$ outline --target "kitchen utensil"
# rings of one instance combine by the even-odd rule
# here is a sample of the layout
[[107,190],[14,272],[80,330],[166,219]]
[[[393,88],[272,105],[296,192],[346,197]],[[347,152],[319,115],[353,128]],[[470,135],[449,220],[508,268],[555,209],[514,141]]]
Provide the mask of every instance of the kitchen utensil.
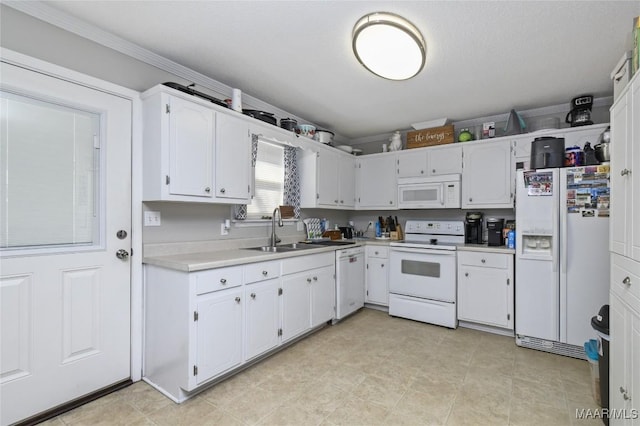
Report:
[[312,138],[315,135],[316,127],[312,125],[306,124],[299,124],[296,129],[296,133],[300,134],[300,135]]
[[564,145],[565,141],[564,138],[544,137],[540,137],[531,142],[530,167],[532,169],[563,167],[564,163],[565,146]]
[[325,143],[326,144],[332,142],[334,137],[334,133],[327,130],[323,130],[317,129],[316,130],[314,137],[315,140],[321,143]]
[[277,119],[273,115],[273,113],[265,112],[264,111],[244,109],[242,110],[243,114],[250,116],[259,120],[273,125],[277,125]]
[[601,162],[606,162],[610,161],[610,143],[606,143],[604,142],[599,144],[598,144],[594,147],[596,159]]
[[591,120],[591,110],[593,103],[593,95],[581,95],[571,100],[571,109],[567,115],[566,114],[565,122],[571,124],[571,127],[594,124]]
[[280,127],[290,131],[295,131],[297,126],[297,120],[289,118],[285,118],[280,120]]
[[171,82],[164,82],[163,85],[180,91],[195,96],[205,99],[211,102],[224,107],[228,107],[227,103],[208,95],[201,92],[195,90],[190,86],[184,86],[177,83]]

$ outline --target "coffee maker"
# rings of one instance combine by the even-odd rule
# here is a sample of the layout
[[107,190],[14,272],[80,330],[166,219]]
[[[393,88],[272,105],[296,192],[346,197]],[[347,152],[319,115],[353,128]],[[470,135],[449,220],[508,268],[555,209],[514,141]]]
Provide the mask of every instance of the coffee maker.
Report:
[[483,242],[482,236],[483,230],[482,221],[483,223],[483,214],[480,212],[467,212],[465,219],[465,244],[482,244]]
[[503,246],[504,244],[503,232],[504,226],[504,219],[492,218],[487,218],[487,232],[488,230],[487,239],[487,246]]
[[571,100],[571,109],[565,118],[565,122],[570,124],[573,127],[594,124],[591,120],[591,110],[593,103],[593,95],[581,95]]

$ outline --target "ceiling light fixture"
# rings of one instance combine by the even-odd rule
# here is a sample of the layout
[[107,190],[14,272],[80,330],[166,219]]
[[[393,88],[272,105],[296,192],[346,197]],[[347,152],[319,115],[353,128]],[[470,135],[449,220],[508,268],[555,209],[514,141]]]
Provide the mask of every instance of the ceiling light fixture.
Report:
[[426,61],[426,44],[419,30],[410,22],[398,15],[386,12],[376,12],[364,16],[355,24],[352,35],[352,45],[354,53],[360,63],[371,72],[381,77],[392,80],[405,80],[413,77],[421,71]]

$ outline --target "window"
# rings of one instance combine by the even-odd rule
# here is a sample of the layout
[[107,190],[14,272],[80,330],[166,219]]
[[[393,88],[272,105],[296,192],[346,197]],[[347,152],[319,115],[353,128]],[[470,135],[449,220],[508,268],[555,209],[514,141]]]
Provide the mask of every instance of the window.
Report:
[[96,244],[99,240],[99,226],[98,207],[100,170],[99,166],[100,118],[97,114],[6,92],[0,92],[0,161],[2,173],[0,179],[0,249],[61,247]]
[[280,145],[267,142],[262,140],[258,140],[257,156],[255,170],[255,178],[254,197],[251,204],[247,205],[247,219],[259,219],[265,216],[271,216],[275,208],[283,204],[284,182],[284,147]]

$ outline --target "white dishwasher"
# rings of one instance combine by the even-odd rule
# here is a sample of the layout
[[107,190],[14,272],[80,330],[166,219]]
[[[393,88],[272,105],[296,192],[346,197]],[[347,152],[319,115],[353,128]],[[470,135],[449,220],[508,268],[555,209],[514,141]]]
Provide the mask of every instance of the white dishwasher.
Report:
[[365,294],[365,282],[364,247],[336,250],[336,319],[340,320],[356,311],[364,306]]

